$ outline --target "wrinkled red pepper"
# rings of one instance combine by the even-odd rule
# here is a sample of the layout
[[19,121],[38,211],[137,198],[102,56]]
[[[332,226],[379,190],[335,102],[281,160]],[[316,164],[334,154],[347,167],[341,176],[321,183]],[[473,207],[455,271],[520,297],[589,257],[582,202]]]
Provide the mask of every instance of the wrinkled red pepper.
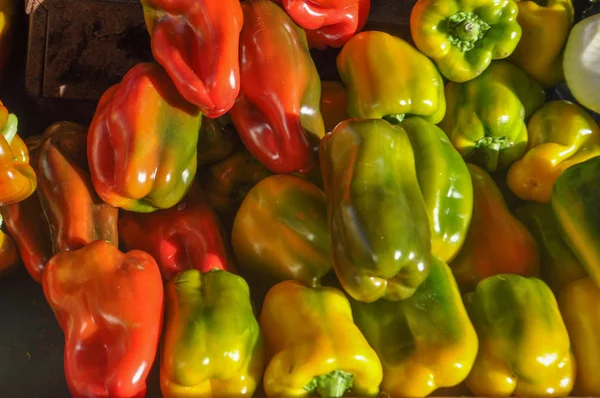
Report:
[[351,37],[362,29],[366,23],[370,8],[370,0],[275,0],[283,5],[284,9],[298,25],[306,30],[308,42],[311,48],[325,49],[329,47],[341,48]]
[[310,172],[317,160],[316,151],[320,140],[325,134],[323,120],[320,109],[321,84],[319,75],[310,54],[304,31],[291,20],[284,10],[270,0],[256,0],[242,3],[245,21],[240,38],[241,91],[230,113],[233,123],[249,152],[268,169],[275,173]]
[[223,230],[215,212],[203,196],[198,186],[194,185],[189,194],[177,205],[172,208],[151,213],[120,212],[119,221],[119,233],[125,247],[129,250],[144,250],[155,258],[160,268],[164,280],[168,281],[181,272],[188,269],[197,269],[204,272],[216,269],[236,273],[230,250],[226,247]]
[[141,397],[145,395],[147,377],[156,355],[163,317],[163,284],[158,266],[150,255],[141,251],[120,252],[118,248],[103,240],[97,240],[81,249],[59,253],[51,258],[43,275],[42,283],[45,295],[65,335],[64,364],[65,375],[70,392],[75,397]]
[[151,45],[154,58],[164,67],[182,96],[198,107],[203,114],[210,118],[216,118],[228,112],[233,105],[240,89],[238,48],[240,32],[244,21],[239,0],[141,0],[147,28],[151,36]]

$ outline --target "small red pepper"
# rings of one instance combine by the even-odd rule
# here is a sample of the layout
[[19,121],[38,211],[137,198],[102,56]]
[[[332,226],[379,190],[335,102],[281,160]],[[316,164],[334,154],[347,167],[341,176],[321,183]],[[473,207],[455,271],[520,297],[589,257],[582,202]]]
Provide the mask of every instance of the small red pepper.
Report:
[[165,69],[184,98],[198,107],[203,114],[210,118],[217,118],[230,110],[240,90],[239,67],[239,36],[244,20],[239,0],[141,0],[143,7],[146,25],[151,36],[151,45],[154,57]]
[[146,380],[155,358],[162,326],[164,293],[160,271],[154,259],[143,251],[120,252],[114,245],[99,239],[78,250],[66,251],[53,256],[48,263],[42,279],[42,283],[46,299],[53,310],[57,320],[65,335],[64,370],[69,390],[74,397],[144,397],[146,390]]
[[129,250],[144,250],[155,258],[160,268],[164,280],[168,281],[181,272],[188,269],[197,269],[204,272],[216,269],[236,273],[230,250],[226,247],[222,227],[214,211],[210,205],[203,197],[197,185],[194,185],[189,194],[177,205],[171,208],[150,213],[121,212],[119,219],[119,233],[125,247]]

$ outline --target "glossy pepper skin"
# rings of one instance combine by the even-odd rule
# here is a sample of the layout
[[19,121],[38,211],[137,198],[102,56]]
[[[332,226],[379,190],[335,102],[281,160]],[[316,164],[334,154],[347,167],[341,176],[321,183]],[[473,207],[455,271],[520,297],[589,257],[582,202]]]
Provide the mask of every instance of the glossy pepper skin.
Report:
[[263,379],[264,389],[267,397],[305,397],[314,392],[322,397],[340,397],[347,393],[352,396],[377,396],[382,378],[382,368],[379,359],[354,322],[350,302],[340,290],[330,287],[310,288],[300,282],[288,280],[273,286],[267,293],[259,320],[266,341],[268,362]]
[[540,273],[540,254],[539,249],[534,238],[525,226],[510,212],[502,195],[489,174],[480,167],[467,163],[473,185],[474,197],[474,204],[472,218],[464,245],[450,265],[460,288],[463,293],[472,291],[480,281],[490,276],[507,273],[513,273],[528,277],[538,277]]
[[45,295],[65,335],[64,368],[69,390],[74,397],[137,397],[145,395],[147,376],[154,361],[162,326],[163,306],[163,284],[157,264],[149,254],[141,251],[120,252],[118,248],[103,240],[97,240],[80,249],[59,253],[51,258],[43,275],[42,283]]
[[480,346],[474,366],[466,381],[467,386],[475,396],[568,396],[573,387],[576,368],[575,359],[571,353],[569,337],[554,295],[544,282],[536,278],[528,278],[513,274],[503,274],[488,278],[479,283],[475,291],[466,295],[463,300],[479,338]]
[[407,134],[414,153],[416,170],[418,182],[426,204],[431,229],[432,247],[432,253],[446,262],[451,261],[457,254],[464,242],[471,220],[473,209],[473,186],[467,165],[440,128],[418,117],[413,117],[402,121],[401,126]]
[[321,110],[324,122],[326,132],[331,132],[337,124],[350,118],[347,113],[348,97],[348,91],[343,83],[335,81],[322,81],[321,86]]
[[195,176],[197,163],[197,141],[203,115],[179,94],[165,71],[157,63],[140,63],[128,71],[120,83],[108,89],[100,99],[88,132],[88,159],[93,185],[99,196],[107,203],[113,206],[136,212],[150,212],[173,206],[183,198]]
[[561,237],[556,218],[550,204],[531,203],[523,204],[517,208],[515,214],[520,221],[528,228],[535,240],[540,251],[541,257],[541,277],[549,286],[557,296],[566,285],[578,279],[586,277],[587,273],[580,263]]
[[309,182],[299,177],[290,175],[273,175],[262,180],[249,192],[236,215],[231,236],[233,249],[240,266],[251,272],[257,273],[279,281],[291,279],[300,281],[308,286],[319,286],[321,278],[327,274],[332,268],[329,244],[329,233],[327,221],[327,206],[324,192]]
[[445,92],[448,108],[445,116],[439,125],[449,137],[455,147],[467,161],[483,167],[488,171],[495,171],[499,169],[505,169],[525,154],[528,142],[528,135],[525,119],[532,115],[545,102],[545,95],[541,86],[517,67],[506,61],[495,61],[478,77],[465,83],[450,82],[446,85]]
[[242,3],[245,21],[240,38],[240,56],[241,90],[230,115],[241,139],[252,155],[274,173],[308,172],[314,167],[316,160],[315,150],[319,140],[325,135],[323,120],[320,110],[321,84],[318,72],[310,55],[305,33],[278,5],[268,0],[255,0]]
[[580,163],[592,157],[600,155],[600,128],[596,122],[584,108],[572,102],[561,100],[546,103],[533,114],[527,126],[529,139],[527,151],[524,156],[511,166],[507,175],[507,183],[510,188],[520,199],[545,203],[549,202],[554,182],[563,171],[574,164]]
[[401,120],[407,115],[420,116],[431,123],[438,124],[446,113],[446,103],[442,78],[432,62],[406,41],[384,32],[376,31],[365,31],[354,36],[345,44],[336,60],[338,70],[342,80],[348,89],[348,114],[351,118]]
[[598,206],[600,199],[600,190],[597,183],[600,177],[600,157],[595,157],[583,162],[572,166],[565,170],[556,180],[551,197],[551,206],[556,217],[561,234],[566,243],[573,252],[591,278],[600,288],[600,247],[597,243],[600,238],[600,212]]
[[381,119],[344,121],[322,140],[320,149],[321,165],[324,178],[331,251],[334,269],[345,291],[357,301],[372,302],[382,298],[394,301],[409,298],[428,275],[431,252],[431,236],[426,205],[417,180],[414,155],[408,135],[403,128]]
[[522,36],[514,52],[507,59],[518,66],[534,79],[548,88],[564,81],[563,68],[563,50],[574,20],[574,9],[571,0],[552,0],[538,1],[529,0],[517,2],[519,10],[517,20],[523,31]]
[[81,248],[96,240],[105,240],[116,246],[118,245],[118,209],[102,201],[95,192],[90,178],[86,156],[86,145],[87,137],[85,127],[69,122],[59,122],[52,125],[45,131],[35,157],[35,166],[39,182],[37,193],[41,207],[46,217],[50,230],[54,253]]
[[328,47],[341,48],[350,38],[364,27],[370,10],[370,0],[274,0],[280,3],[293,20],[301,27],[305,29],[310,47],[321,49]]
[[598,376],[598,368],[600,360],[600,336],[597,332],[600,327],[600,290],[591,278],[583,278],[568,284],[557,297],[559,306],[570,337],[575,357],[577,361],[577,372],[573,396],[598,396],[600,392],[600,380]]
[[152,52],[157,62],[163,66],[177,89],[185,99],[199,108],[201,112],[209,118],[216,118],[223,115],[231,109],[240,90],[239,54],[238,50],[240,34],[244,20],[239,0],[222,0],[218,1],[204,0],[141,0],[146,25],[151,37]]
[[1,276],[11,271],[18,263],[20,259],[19,253],[15,244],[12,238],[8,234],[3,231],[0,231],[0,276]]
[[506,58],[514,51],[522,35],[522,30],[517,20],[519,10],[515,0],[474,0],[470,1],[450,0],[419,0],[412,9],[410,20],[411,36],[417,48],[435,62],[440,71],[448,80],[461,83],[475,78],[485,71],[493,60]]
[[249,286],[242,277],[223,270],[216,270],[205,273],[195,269],[183,271],[168,283],[165,289],[166,309],[164,340],[161,357],[160,380],[162,393],[165,398],[186,397],[213,397],[252,396],[260,382],[265,363],[265,357],[263,337],[251,303]]
[[475,360],[478,348],[478,339],[465,308],[457,285],[449,267],[437,257],[432,257],[430,275],[409,299],[396,302],[382,300],[368,304],[351,300],[355,321],[369,343],[377,353],[382,363],[383,371],[382,391],[393,397],[424,397],[441,387],[450,387],[461,383],[468,375]]
[[0,206],[6,205],[19,202],[29,197],[36,189],[37,185],[37,181],[35,172],[29,163],[29,152],[26,145],[17,133],[18,123],[17,117],[10,113],[0,100]]
[[119,216],[119,233],[122,241],[127,250],[142,250],[150,254],[157,262],[164,280],[169,281],[179,273],[188,269],[197,269],[203,272],[207,272],[214,269],[219,270],[223,269],[236,272],[236,268],[226,243],[224,234],[220,221],[196,184],[180,203],[172,208],[161,210],[151,213],[139,213],[122,211]]
[[234,151],[238,145],[239,139],[235,130],[231,124],[226,122],[225,118],[214,119],[204,118],[202,124],[198,139],[197,149],[197,161],[198,167],[206,165],[214,164],[229,157]]

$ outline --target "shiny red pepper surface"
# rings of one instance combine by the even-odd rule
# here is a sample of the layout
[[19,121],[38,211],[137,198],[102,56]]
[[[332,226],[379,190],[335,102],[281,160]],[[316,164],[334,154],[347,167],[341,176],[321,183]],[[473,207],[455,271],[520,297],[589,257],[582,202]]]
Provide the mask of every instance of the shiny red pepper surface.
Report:
[[120,252],[116,247],[106,241],[98,240],[81,249],[59,253],[51,258],[43,275],[42,282],[45,295],[65,335],[64,370],[69,390],[74,397],[108,397],[112,398],[141,397],[145,395],[146,379],[155,358],[162,326],[164,293],[162,280],[157,264],[149,254],[141,251]]
[[239,92],[239,36],[244,20],[239,0],[141,0],[147,28],[151,35],[151,45],[154,58],[164,67],[182,96],[198,107],[204,115],[210,118],[219,117],[230,110]]
[[242,3],[245,21],[240,38],[240,59],[241,91],[230,113],[233,123],[249,152],[268,169],[275,173],[309,172],[317,162],[316,150],[320,140],[325,134],[323,120],[320,109],[321,84],[319,75],[310,54],[305,34],[278,5],[268,0],[256,0]]

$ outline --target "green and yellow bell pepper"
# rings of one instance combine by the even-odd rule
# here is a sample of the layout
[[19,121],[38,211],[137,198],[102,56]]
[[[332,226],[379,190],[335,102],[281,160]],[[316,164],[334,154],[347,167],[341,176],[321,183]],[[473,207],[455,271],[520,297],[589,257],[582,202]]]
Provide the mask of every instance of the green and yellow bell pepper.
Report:
[[441,73],[448,79],[459,83],[474,79],[486,70],[493,60],[506,58],[514,51],[521,38],[522,30],[517,20],[519,10],[515,1],[509,0],[419,0],[412,9],[410,20],[410,28],[413,41],[422,53],[434,60]]
[[242,277],[224,270],[215,270],[204,273],[196,269],[190,269],[182,272],[169,282],[165,288],[166,314],[160,373],[161,391],[164,397],[169,398],[252,396],[257,388],[264,368],[265,355],[263,338],[252,306],[249,287]]
[[343,287],[350,296],[358,301],[371,302],[381,299],[398,300],[409,298],[428,275],[431,255],[431,235],[426,205],[417,180],[414,154],[408,134],[400,125],[393,125],[381,119],[343,121],[320,142],[320,161],[324,179],[331,248],[334,269]]
[[355,321],[369,343],[379,355],[383,368],[382,392],[386,393],[393,397],[424,397],[441,387],[449,387],[458,385],[467,377],[475,360],[478,348],[478,339],[465,308],[457,285],[450,269],[442,260],[434,256],[431,263],[431,270],[427,279],[409,299],[395,302],[381,300],[369,304],[351,300]]
[[280,283],[270,289],[264,301],[260,318],[260,324],[266,340],[268,362],[263,379],[264,389],[267,397],[306,397],[313,392],[322,397],[340,397],[347,393],[352,396],[377,396],[382,378],[382,367],[378,357],[354,322],[350,302],[340,290],[330,287],[310,288],[300,282],[288,280]]
[[507,182],[510,188],[520,199],[545,203],[549,201],[554,183],[558,177],[564,170],[573,165],[584,161],[592,157],[600,155],[600,128],[596,122],[584,108],[572,102],[561,100],[548,102],[533,114],[527,126],[529,140],[527,152],[511,166],[507,175]]
[[554,295],[544,282],[536,278],[528,278],[513,274],[502,274],[485,279],[478,284],[476,290],[464,297],[465,305],[479,338],[479,350],[473,368],[465,383],[474,395],[483,397],[520,396],[536,397],[547,396],[567,397],[574,386],[576,368],[575,360],[571,352],[569,336]]
[[384,32],[376,31],[365,31],[354,36],[345,44],[336,60],[338,70],[342,80],[348,89],[348,115],[352,118],[385,118],[391,121],[400,121],[407,115],[420,116],[435,124],[441,121],[446,111],[446,104],[442,78],[432,62],[406,41]]
[[464,83],[451,82],[446,85],[445,92],[447,103],[446,115],[439,125],[449,137],[455,147],[467,161],[481,166],[490,171],[506,168],[523,156],[527,147],[528,137],[525,119],[531,115],[544,103],[545,94],[541,86],[516,66],[506,61],[494,61],[481,75],[474,79]]

